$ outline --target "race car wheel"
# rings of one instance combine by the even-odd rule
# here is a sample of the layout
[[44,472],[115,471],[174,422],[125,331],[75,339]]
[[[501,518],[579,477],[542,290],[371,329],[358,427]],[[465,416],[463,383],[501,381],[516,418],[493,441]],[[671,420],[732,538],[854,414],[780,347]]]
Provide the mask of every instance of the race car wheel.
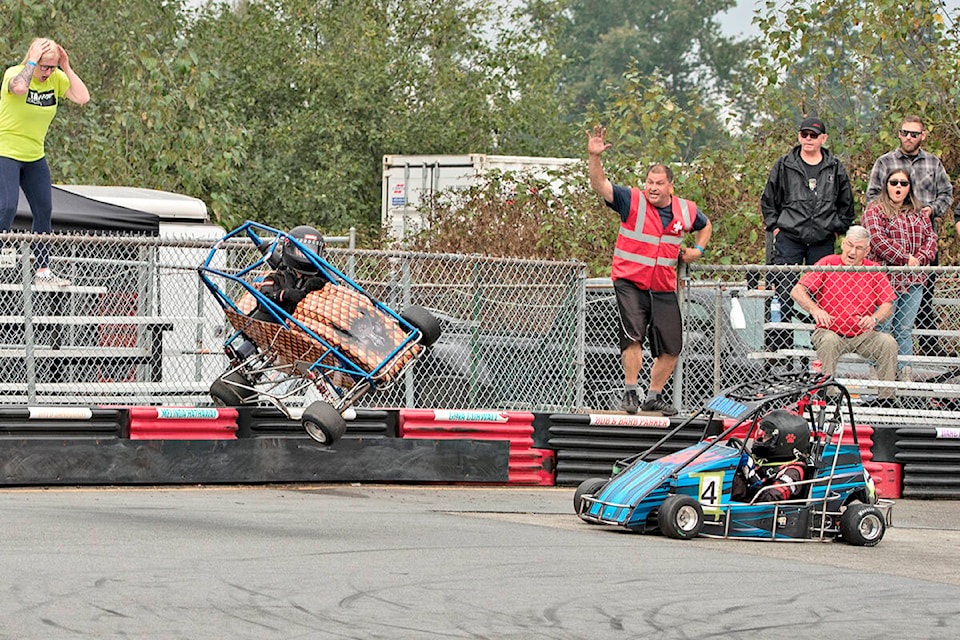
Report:
[[329,403],[317,401],[311,404],[304,410],[301,420],[303,426],[308,435],[317,442],[324,445],[331,445],[342,437],[346,430],[346,422],[340,413]]
[[215,406],[230,407],[242,406],[255,400],[256,393],[240,387],[250,387],[250,383],[240,371],[233,371],[219,378],[212,383],[209,392]]
[[582,508],[583,496],[591,496],[597,493],[609,480],[605,478],[589,478],[580,483],[575,492],[573,500],[575,513],[580,514]]
[[847,506],[840,519],[840,529],[841,537],[849,544],[856,546],[874,546],[880,542],[885,532],[885,522],[882,511],[873,505],[854,503]]
[[421,344],[428,347],[434,344],[440,336],[441,332],[440,326],[438,320],[426,309],[417,305],[411,305],[404,310],[401,316],[408,323],[420,331],[421,335]]
[[667,497],[659,508],[657,517],[660,530],[665,536],[676,539],[688,539],[696,537],[702,529],[704,518],[702,508],[698,501],[689,495],[675,494]]

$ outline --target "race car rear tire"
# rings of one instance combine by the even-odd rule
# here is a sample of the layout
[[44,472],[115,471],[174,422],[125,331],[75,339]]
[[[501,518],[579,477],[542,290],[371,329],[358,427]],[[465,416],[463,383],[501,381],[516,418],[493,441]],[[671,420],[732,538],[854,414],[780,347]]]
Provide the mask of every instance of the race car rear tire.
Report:
[[401,315],[403,319],[421,332],[421,344],[428,347],[434,344],[440,338],[441,330],[438,320],[426,309],[417,305],[411,305],[405,309]]
[[608,478],[602,478],[597,477],[593,478],[589,478],[580,483],[575,492],[573,500],[574,508],[575,513],[580,514],[582,505],[583,496],[588,495],[593,495],[599,490],[608,482]]
[[343,436],[346,430],[346,422],[343,417],[331,404],[319,400],[310,404],[303,412],[301,422],[308,435],[314,440],[321,444],[330,446]]
[[246,379],[240,371],[233,371],[213,381],[211,385],[209,392],[215,406],[230,407],[237,407],[253,402],[256,398],[256,393],[240,388],[240,386],[250,386],[250,382]]
[[885,521],[882,510],[873,505],[858,503],[853,503],[847,506],[840,519],[840,531],[842,539],[852,546],[874,546],[880,542],[885,532]]
[[704,521],[702,508],[698,501],[689,495],[681,494],[675,494],[667,497],[660,506],[657,517],[658,525],[663,535],[676,539],[688,539],[696,537],[701,531]]

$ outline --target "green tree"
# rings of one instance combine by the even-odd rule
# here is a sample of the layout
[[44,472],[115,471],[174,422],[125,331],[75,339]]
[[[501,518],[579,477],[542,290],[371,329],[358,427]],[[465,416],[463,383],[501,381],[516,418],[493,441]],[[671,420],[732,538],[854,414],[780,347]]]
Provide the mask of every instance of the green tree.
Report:
[[[611,0],[599,3],[588,0],[558,0],[553,3],[559,32],[557,46],[568,63],[561,71],[561,81],[571,101],[570,113],[581,115],[601,107],[616,91],[622,75],[632,68],[642,75],[658,73],[675,99],[696,87],[705,88],[728,80],[738,61],[738,44],[735,39],[723,36],[716,15],[734,6],[735,0],[714,0],[668,3],[651,0]],[[533,10],[543,12],[543,6],[536,6]]]
[[483,5],[454,0],[365,0],[355,3],[309,0],[251,0],[235,8],[223,5],[210,6],[192,28],[192,40],[204,42],[201,66],[218,68],[224,103],[240,116],[252,133],[231,223],[250,217],[284,226],[307,222],[328,230],[354,225],[379,227],[382,156],[386,154],[475,153],[542,153],[556,148],[539,135],[558,131],[558,100],[538,100],[551,84],[544,57],[526,48],[519,30],[493,41],[484,34],[492,14]]

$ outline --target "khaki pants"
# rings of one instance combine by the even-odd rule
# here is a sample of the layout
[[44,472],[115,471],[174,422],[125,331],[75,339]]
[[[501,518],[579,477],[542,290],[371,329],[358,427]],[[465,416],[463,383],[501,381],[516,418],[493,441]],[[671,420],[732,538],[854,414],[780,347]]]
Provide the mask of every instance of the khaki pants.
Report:
[[[892,381],[896,380],[898,349],[897,341],[889,334],[876,331],[869,331],[853,337],[845,337],[827,329],[817,328],[810,338],[822,363],[823,374],[835,375],[837,362],[840,356],[846,353],[855,353],[876,363],[879,380]],[[883,388],[878,391],[879,398],[895,398],[895,390],[891,388]]]

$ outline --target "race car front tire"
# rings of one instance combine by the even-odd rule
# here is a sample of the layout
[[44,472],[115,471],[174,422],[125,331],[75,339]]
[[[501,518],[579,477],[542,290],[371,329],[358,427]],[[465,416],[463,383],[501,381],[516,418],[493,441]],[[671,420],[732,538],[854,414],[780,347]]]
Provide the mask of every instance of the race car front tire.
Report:
[[688,539],[696,537],[701,531],[704,521],[702,508],[698,501],[689,495],[681,494],[675,494],[667,497],[660,506],[657,516],[658,525],[663,535],[675,539]]
[[214,402],[215,406],[230,407],[242,406],[256,400],[256,393],[243,388],[251,386],[249,382],[240,371],[232,371],[214,381],[211,385],[209,393]]
[[[593,477],[595,478],[589,478],[580,483],[575,492],[573,500],[574,510],[578,515],[581,513],[583,499],[584,495],[589,496],[596,494],[608,481],[607,478]],[[588,520],[586,522],[592,522]]]
[[420,343],[424,346],[428,347],[434,344],[439,338],[441,333],[441,329],[438,321],[435,316],[423,307],[416,305],[411,305],[404,310],[401,316],[404,320],[415,328],[421,332],[421,339]]
[[319,400],[310,404],[303,412],[301,422],[308,435],[318,443],[328,446],[333,444],[343,436],[346,430],[346,422],[341,414],[330,404]]
[[843,540],[854,546],[874,546],[880,542],[884,535],[886,526],[883,513],[877,506],[861,503],[851,503],[842,514],[840,520],[840,533]]

